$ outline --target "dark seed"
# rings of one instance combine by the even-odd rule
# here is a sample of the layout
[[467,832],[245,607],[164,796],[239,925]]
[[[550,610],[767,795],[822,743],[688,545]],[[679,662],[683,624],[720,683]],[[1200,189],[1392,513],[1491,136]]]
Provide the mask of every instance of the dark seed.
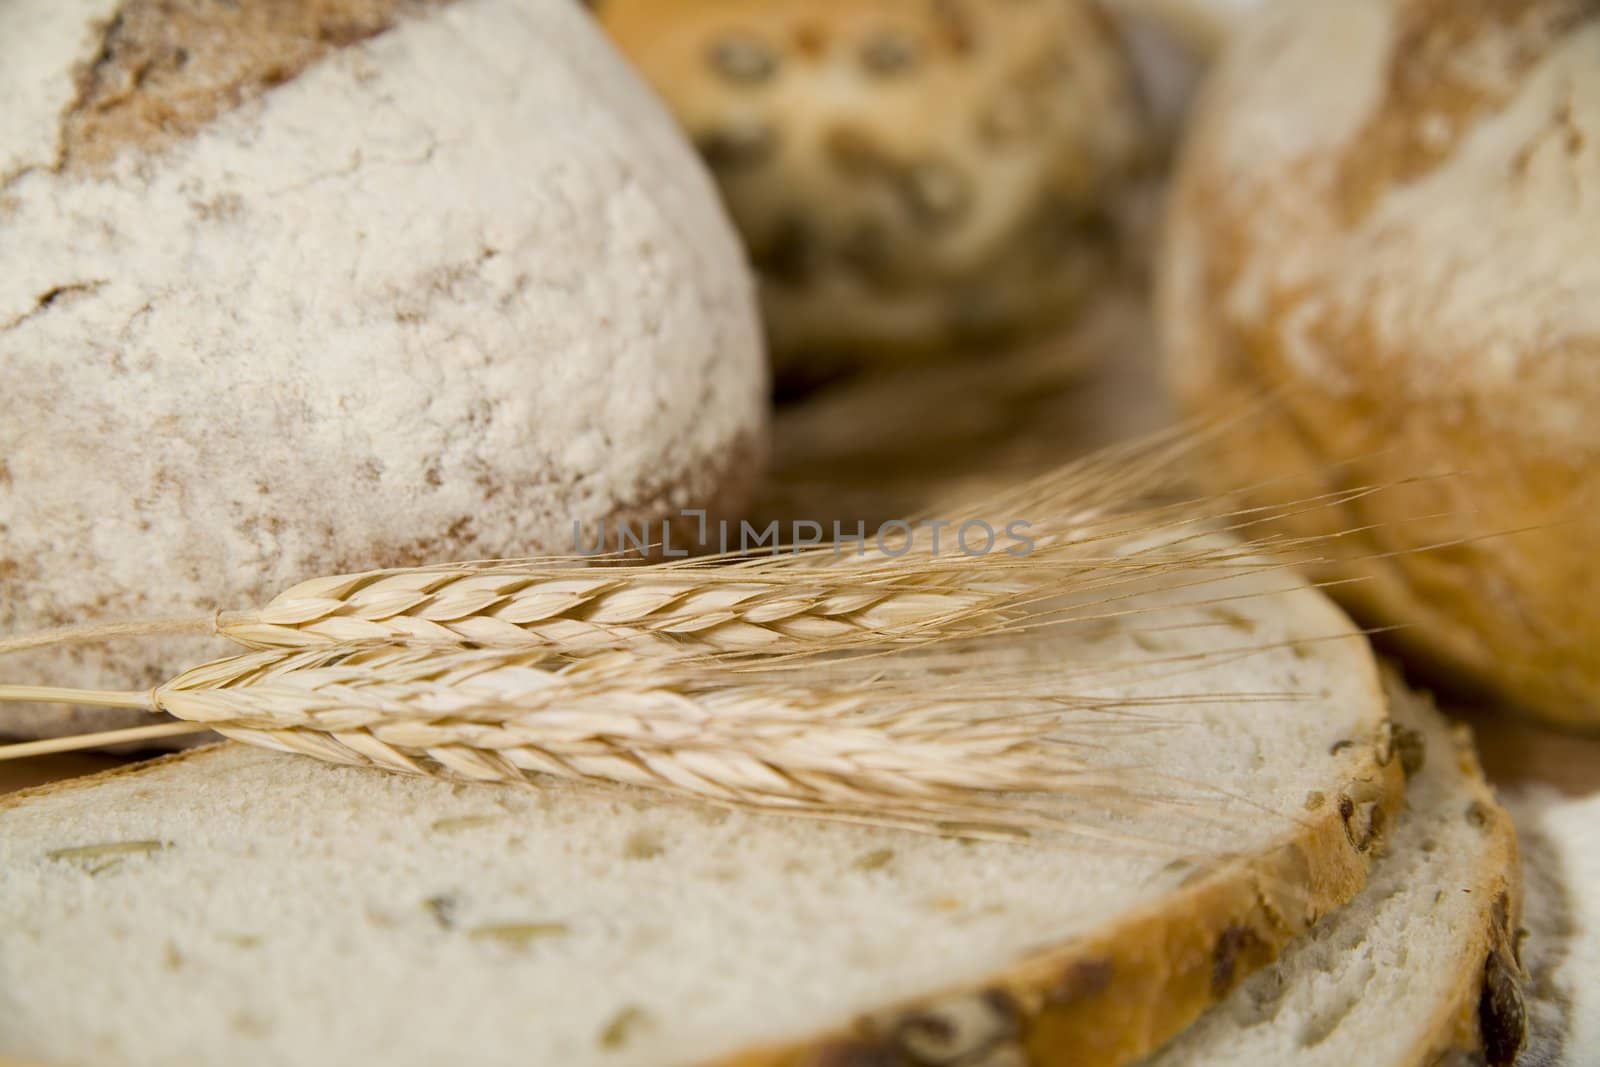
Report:
[[1211,978],[1211,992],[1214,999],[1220,999],[1233,988],[1241,957],[1262,947],[1262,941],[1255,931],[1246,926],[1229,926],[1219,937],[1214,948]]
[[915,43],[901,35],[890,31],[883,31],[870,38],[863,47],[861,53],[861,64],[870,74],[881,77],[891,77],[909,73],[918,63],[921,57]]
[[869,132],[855,125],[843,124],[830,129],[823,137],[822,148],[830,163],[844,175],[855,178],[874,176],[884,171],[890,164],[879,144]]
[[967,179],[955,168],[941,161],[928,161],[913,166],[902,173],[898,183],[902,199],[913,219],[922,223],[935,226],[948,226],[963,217],[971,205],[972,191]]
[[820,269],[822,257],[820,243],[814,227],[802,218],[792,216],[780,223],[773,235],[759,247],[752,250],[752,258],[758,270],[776,280],[790,284],[803,284],[810,281]]
[[894,281],[890,248],[890,237],[886,225],[876,220],[866,220],[853,227],[838,248],[839,259],[879,289],[890,287]]
[[998,98],[980,113],[977,132],[986,145],[996,147],[1028,142],[1038,136],[1048,119],[1048,105],[1036,96],[1017,92],[1012,92]]
[[1396,729],[1395,744],[1400,757],[1403,770],[1407,778],[1411,778],[1424,768],[1426,757],[1425,739],[1420,732],[1410,728],[1401,726]]
[[1479,1004],[1479,1019],[1486,1061],[1493,1067],[1507,1067],[1516,1061],[1526,1039],[1528,1024],[1527,1012],[1522,989],[1522,972],[1510,943],[1509,933],[1505,928],[1509,906],[1503,895],[1495,904],[1496,938],[1485,963],[1484,981]]
[[708,60],[712,68],[724,79],[739,85],[754,85],[766,82],[776,74],[779,65],[777,56],[765,43],[748,36],[725,37],[714,43],[709,51]]
[[1075,962],[1064,970],[1057,981],[1046,993],[1046,1001],[1053,1005],[1071,1004],[1099,994],[1111,986],[1114,976],[1114,965],[1110,959],[1088,959]]
[[779,140],[776,130],[767,124],[757,122],[744,125],[729,125],[700,135],[696,140],[697,147],[710,166],[716,170],[746,170],[759,166],[769,160],[776,152]]

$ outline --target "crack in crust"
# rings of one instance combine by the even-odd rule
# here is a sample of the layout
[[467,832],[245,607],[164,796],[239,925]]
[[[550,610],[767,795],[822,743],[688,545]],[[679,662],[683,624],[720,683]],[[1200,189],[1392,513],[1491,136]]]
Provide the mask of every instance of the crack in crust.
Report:
[[[1359,224],[1389,188],[1414,181],[1449,162],[1479,119],[1501,108],[1529,71],[1581,24],[1600,15],[1600,3],[1590,0],[1415,0],[1398,5],[1398,26],[1389,64],[1385,100],[1352,144],[1339,178],[1339,194],[1346,224]],[[1482,46],[1492,38],[1499,44],[1491,53]]]
[[152,152],[188,137],[215,118],[292,79],[331,52],[365,41],[387,30],[399,20],[451,0],[275,0],[269,3],[219,3],[208,0],[126,0],[102,29],[96,54],[77,71],[77,96],[62,115],[57,170],[87,172],[104,167],[123,151],[135,146]]

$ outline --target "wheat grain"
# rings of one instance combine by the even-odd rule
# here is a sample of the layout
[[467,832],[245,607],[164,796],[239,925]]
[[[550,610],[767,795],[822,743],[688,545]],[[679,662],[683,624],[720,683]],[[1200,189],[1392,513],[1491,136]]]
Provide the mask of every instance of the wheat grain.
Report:
[[[707,670],[705,665],[617,652],[573,659],[541,649],[493,650],[366,644],[248,653],[196,668],[143,695],[60,690],[60,698],[122,707],[138,704],[224,736],[330,762],[481,782],[521,782],[551,778],[636,788],[732,806],[970,836],[1013,835],[1039,829],[1105,836],[1074,822],[1060,801],[1076,796],[1099,807],[1181,802],[1149,774],[1131,777],[1074,755],[1128,731],[1167,728],[1156,700],[1146,707],[1066,692],[1054,667],[991,667],[979,676],[954,652],[898,658],[886,666],[822,660],[804,674]],[[0,699],[51,699],[51,690],[0,691]],[[962,654],[985,659],[980,646]]]
[[[1244,547],[1219,541],[1190,514],[1180,514],[1151,537],[1152,517],[1111,534],[1084,521],[1069,535],[1042,533],[1031,555],[938,556],[924,548],[916,556],[840,556],[829,550],[751,559],[595,568],[550,561],[500,561],[385,570],[315,579],[288,589],[259,610],[223,613],[214,620],[217,632],[248,648],[280,648],[363,641],[417,642],[506,648],[543,647],[575,654],[611,650],[787,654],[830,651],[873,645],[925,643],[1001,632],[1042,616],[1038,603],[1055,599],[1058,613],[1082,618],[1147,586],[1152,577],[1185,570],[1197,588],[1251,570],[1284,567],[1294,544],[1260,542]],[[1070,607],[1060,600],[1068,592],[1076,598]]]

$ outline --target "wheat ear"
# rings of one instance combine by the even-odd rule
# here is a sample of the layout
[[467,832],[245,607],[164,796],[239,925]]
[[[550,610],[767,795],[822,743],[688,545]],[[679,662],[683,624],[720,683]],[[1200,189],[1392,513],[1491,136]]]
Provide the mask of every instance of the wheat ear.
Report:
[[[145,694],[63,692],[63,699],[120,706],[137,704],[237,740],[333,762],[484,782],[524,782],[541,776],[646,789],[720,804],[927,830],[1012,834],[1043,828],[1078,832],[1051,798],[1092,797],[1097,805],[1138,802],[1126,777],[1074,757],[1071,748],[1105,738],[1104,702],[1061,693],[1051,670],[998,678],[1008,697],[993,711],[995,677],[968,693],[956,685],[932,694],[915,672],[850,671],[804,681],[756,674],[717,675],[623,652],[572,659],[537,650],[469,650],[387,645],[360,645],[250,653],[197,668]],[[1118,705],[1126,729],[1160,728]],[[49,689],[19,689],[0,698],[49,699]]]

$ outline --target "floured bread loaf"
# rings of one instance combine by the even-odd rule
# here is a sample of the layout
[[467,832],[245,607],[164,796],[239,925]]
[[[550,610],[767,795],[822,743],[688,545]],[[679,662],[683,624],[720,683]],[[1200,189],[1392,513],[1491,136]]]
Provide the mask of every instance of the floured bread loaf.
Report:
[[1322,595],[1271,573],[1128,603],[1142,613],[1009,644],[1006,659],[1038,657],[1093,696],[1152,702],[1160,727],[1128,730],[1070,754],[1169,801],[1140,807],[1097,792],[1068,808],[1074,829],[1021,842],[984,842],[716,809],[639,794],[554,786],[537,791],[404,777],[230,745],[4,800],[0,818],[0,1053],[62,1063],[539,1064],[603,1067],[1003,1064],[1096,1067],[1127,1063],[1171,1037],[1317,919],[1358,892],[1399,803],[1401,757],[1368,647]]
[[1112,251],[1111,202],[1142,161],[1148,131],[1131,68],[1118,40],[1094,3],[1080,0],[1014,3],[963,0],[600,0],[592,5],[625,52],[663,95],[710,162],[763,279],[764,310],[780,368],[788,376],[801,376],[821,363],[914,356],[1061,319],[1077,308]]
[[1443,4],[1427,0],[1343,0],[1273,5],[1248,23],[1207,88],[1181,167],[1163,262],[1162,318],[1171,379],[1191,413],[1233,413],[1272,398],[1261,419],[1245,419],[1203,472],[1219,483],[1260,487],[1255,496],[1291,501],[1358,486],[1399,486],[1334,509],[1301,513],[1297,533],[1364,532],[1343,540],[1349,559],[1332,573],[1368,577],[1339,588],[1364,621],[1399,627],[1391,639],[1447,683],[1490,690],[1505,703],[1565,725],[1600,725],[1600,553],[1600,426],[1593,414],[1600,402],[1600,232],[1600,7],[1586,0]]
[[1527,1040],[1518,929],[1522,882],[1512,822],[1482,777],[1468,732],[1450,724],[1421,698],[1393,684],[1390,704],[1410,771],[1404,810],[1364,893],[1286,950],[1278,962],[1254,976],[1143,1067],[1348,1067],[1427,1067],[1477,1064],[1511,1067]]
[[[0,344],[6,411],[0,422],[0,633],[254,601],[303,577],[372,565],[572,551],[574,521],[675,516],[681,507],[737,507],[758,471],[763,433],[766,379],[752,282],[710,180],[670,118],[571,0],[296,0],[228,5],[192,0],[9,0],[0,9]],[[202,657],[202,647],[150,644],[7,660],[7,676],[111,687],[144,686]],[[6,732],[42,730],[57,720],[5,717]]]

